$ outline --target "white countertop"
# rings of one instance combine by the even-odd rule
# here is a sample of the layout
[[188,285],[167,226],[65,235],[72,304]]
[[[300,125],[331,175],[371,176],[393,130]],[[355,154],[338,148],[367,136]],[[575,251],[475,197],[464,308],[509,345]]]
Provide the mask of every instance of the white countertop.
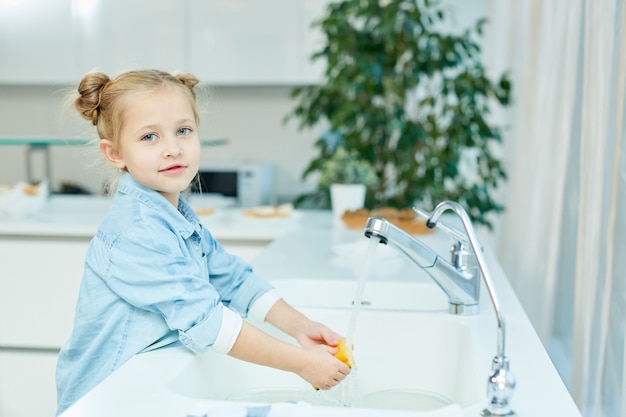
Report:
[[[84,416],[129,416],[134,415],[169,416],[187,416],[202,400],[177,394],[168,388],[173,376],[182,368],[192,363],[193,355],[181,348],[173,348],[139,355],[129,361],[65,413],[63,417]],[[513,409],[521,416],[555,415],[576,417],[580,414],[549,358],[492,252],[487,247],[486,256],[507,322],[507,354],[517,381],[517,387],[513,400]],[[294,278],[326,280],[353,279],[361,263],[345,249],[360,244],[361,239],[366,240],[359,231],[349,231],[332,223],[329,212],[306,215],[297,220],[299,226],[283,232],[253,263],[256,271],[271,281]],[[394,261],[394,269],[390,270],[385,266],[373,271],[370,279],[383,281],[393,274],[394,280],[430,280],[412,264]],[[369,411],[353,409],[347,414],[326,407],[319,415],[371,415]],[[481,293],[481,314],[492,315],[491,306],[485,291]],[[436,235],[422,237],[435,247],[445,247],[448,241]],[[464,416],[478,416],[484,404],[464,408]],[[390,413],[380,415],[426,415],[419,413]],[[489,369],[489,363],[485,363],[485,380]],[[496,351],[493,345],[493,351],[484,353],[493,356]],[[492,338],[491,329],[482,329],[488,333]],[[497,332],[494,320],[493,333]]]
[[[110,198],[102,196],[64,195],[52,195],[38,212],[21,217],[0,216],[0,237],[36,237],[91,238],[96,232],[99,224],[109,208]],[[302,212],[295,210],[290,218],[251,218],[244,216],[241,209],[234,207],[228,207],[220,200],[192,196],[189,201],[194,208],[203,208],[210,207],[214,209],[214,214],[199,217],[215,237],[220,240],[271,241],[291,230],[298,229],[304,217],[315,217],[316,212],[312,211],[305,216]]]

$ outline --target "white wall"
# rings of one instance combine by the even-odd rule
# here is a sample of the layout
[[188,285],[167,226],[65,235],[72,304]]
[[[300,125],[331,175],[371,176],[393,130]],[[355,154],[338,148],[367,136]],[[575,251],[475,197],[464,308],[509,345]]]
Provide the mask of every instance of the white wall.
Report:
[[[230,139],[229,145],[203,148],[202,163],[244,161],[267,162],[274,164],[277,170],[276,192],[279,199],[284,200],[315,187],[315,181],[309,179],[306,184],[301,182],[301,174],[316,152],[313,146],[318,133],[310,130],[299,132],[295,120],[283,126],[282,119],[297,104],[289,98],[290,87],[217,87],[212,89],[200,126],[201,138],[206,139],[226,137]],[[75,110],[67,102],[67,92],[73,86],[18,86],[0,85],[0,138],[13,137],[77,137],[90,138],[95,137],[95,131],[88,122],[79,118]],[[100,156],[91,148],[77,147],[52,147],[53,186],[57,187],[62,182],[72,182],[87,188],[93,192],[99,192],[101,179],[96,168],[88,165]],[[25,147],[17,146],[0,146],[0,184],[5,183],[11,184],[26,178]]]

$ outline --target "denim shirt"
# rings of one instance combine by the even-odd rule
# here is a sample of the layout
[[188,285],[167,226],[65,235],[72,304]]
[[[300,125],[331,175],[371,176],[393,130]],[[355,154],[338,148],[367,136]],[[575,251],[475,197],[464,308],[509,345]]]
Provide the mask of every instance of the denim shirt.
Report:
[[140,185],[128,174],[123,174],[109,210],[91,243],[87,252],[72,334],[60,352],[57,369],[58,414],[63,411],[89,391],[134,355],[179,341],[193,352],[199,352],[209,347],[226,354],[233,345],[241,327],[241,316],[246,316],[256,301],[265,298],[262,317],[278,297],[267,282],[254,274],[250,266],[238,257],[228,254],[202,225],[194,211],[181,195],[177,209],[157,192]]

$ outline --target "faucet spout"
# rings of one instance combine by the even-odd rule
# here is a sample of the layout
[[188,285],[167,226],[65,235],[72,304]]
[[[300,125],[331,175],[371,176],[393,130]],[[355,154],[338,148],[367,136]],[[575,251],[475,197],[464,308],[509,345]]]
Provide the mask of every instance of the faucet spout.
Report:
[[509,368],[509,361],[505,354],[505,323],[500,304],[485,260],[469,217],[460,204],[449,201],[443,201],[436,206],[427,221],[427,226],[431,228],[435,227],[441,215],[447,210],[451,210],[455,212],[462,222],[475,258],[477,262],[493,306],[497,321],[497,353],[492,362],[492,370],[489,376],[487,389],[488,399],[488,407],[481,411],[481,416],[515,416],[516,414],[511,408],[510,404],[516,384],[515,378]]
[[469,266],[457,267],[446,261],[416,238],[407,233],[384,218],[372,217],[366,223],[364,231],[366,238],[377,237],[382,244],[387,244],[394,247],[403,253],[417,265],[427,273],[444,292],[447,296],[449,301],[449,311],[454,314],[476,314],[478,309],[480,290],[480,271],[474,266]]
[[484,256],[468,215],[462,207],[457,203],[449,201],[443,201],[437,205],[431,214],[426,223],[429,228],[434,228],[442,214],[447,210],[451,210],[455,212],[461,220],[465,229],[468,239],[481,272],[493,306],[497,321],[498,329],[498,347],[497,352],[498,356],[505,357],[505,324],[500,304],[495,292],[490,274],[487,268]]

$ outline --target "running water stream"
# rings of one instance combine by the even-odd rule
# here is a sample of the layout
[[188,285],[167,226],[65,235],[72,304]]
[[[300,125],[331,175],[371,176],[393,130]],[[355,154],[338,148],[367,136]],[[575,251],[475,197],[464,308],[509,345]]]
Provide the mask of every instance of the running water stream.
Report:
[[347,346],[351,347],[362,302],[362,298],[366,283],[371,270],[370,266],[375,253],[376,248],[380,241],[378,237],[372,236],[370,239],[364,264],[358,282],[357,290],[353,302],[353,306],[348,329],[346,335],[346,342]]
[[379,243],[379,238],[373,236],[370,239],[369,244],[363,265],[357,284],[357,289],[354,298],[348,329],[346,335],[346,345],[349,349],[349,357],[351,365],[351,373],[336,387],[329,391],[318,390],[315,394],[318,400],[328,405],[333,404],[337,406],[358,407],[363,407],[362,394],[359,388],[359,383],[358,366],[352,353],[353,341],[359,314],[361,308],[364,289],[371,270],[371,263],[374,257],[376,248]]
[[342,390],[341,397],[343,403],[349,406],[356,407],[362,406],[361,394],[359,387],[359,375],[357,363],[352,353],[353,341],[358,319],[359,313],[361,309],[363,292],[371,270],[371,263],[374,257],[376,248],[380,242],[379,238],[372,236],[370,239],[362,270],[360,274],[354,299],[348,329],[346,335],[346,344],[349,349],[349,354],[351,366],[351,373],[341,385]]

